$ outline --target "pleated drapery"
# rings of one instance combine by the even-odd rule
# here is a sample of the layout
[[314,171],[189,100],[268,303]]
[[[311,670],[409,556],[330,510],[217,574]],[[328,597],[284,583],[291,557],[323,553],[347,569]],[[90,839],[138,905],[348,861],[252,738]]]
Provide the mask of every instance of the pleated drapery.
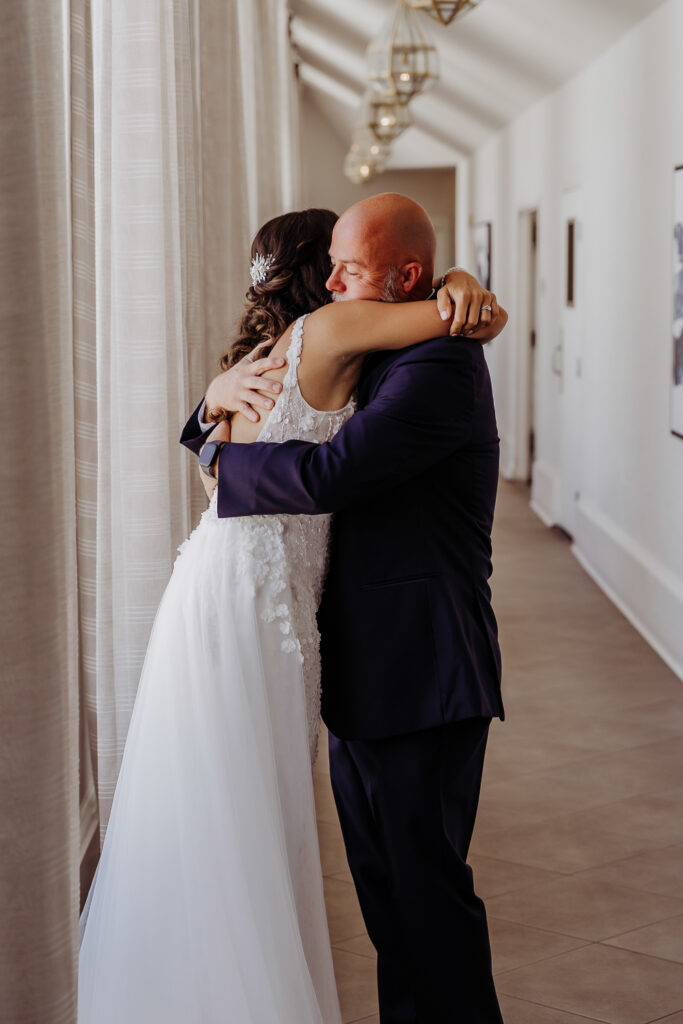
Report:
[[0,706],[0,1020],[9,1024],[69,1024],[74,1021],[79,849],[78,782],[78,624],[76,550],[73,381],[71,329],[69,196],[68,191],[68,71],[63,16],[58,4],[24,0],[4,8],[0,47],[0,319],[2,362],[0,372],[2,432],[0,499],[0,544],[2,551],[2,584],[0,588],[0,656],[2,663]]
[[75,1021],[79,865],[83,899],[103,841],[149,631],[179,544],[196,520],[206,501],[191,460],[177,442],[181,428],[226,348],[249,283],[249,242],[260,222],[298,204],[296,95],[284,0],[66,0],[51,5],[23,0],[6,11],[0,52],[2,173],[0,264],[3,333],[2,414],[3,676],[1,706],[0,1020],[49,1024]]

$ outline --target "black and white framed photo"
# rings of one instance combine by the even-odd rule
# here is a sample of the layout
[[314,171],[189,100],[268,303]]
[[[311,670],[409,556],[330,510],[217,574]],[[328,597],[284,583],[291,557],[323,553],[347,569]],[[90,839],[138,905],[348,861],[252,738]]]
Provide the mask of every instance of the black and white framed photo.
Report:
[[491,222],[482,222],[474,226],[474,244],[476,271],[476,275],[482,287],[488,290],[491,290]]
[[673,314],[672,327],[673,355],[673,372],[671,402],[671,429],[673,434],[683,438],[683,164],[675,169],[674,188],[673,268]]

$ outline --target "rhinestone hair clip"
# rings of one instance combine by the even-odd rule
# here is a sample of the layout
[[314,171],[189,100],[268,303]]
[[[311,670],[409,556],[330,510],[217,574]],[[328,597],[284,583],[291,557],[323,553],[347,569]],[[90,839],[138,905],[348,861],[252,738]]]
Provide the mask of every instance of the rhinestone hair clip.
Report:
[[266,280],[268,271],[274,260],[274,256],[270,253],[265,256],[258,252],[252,259],[250,270],[251,279],[254,286]]

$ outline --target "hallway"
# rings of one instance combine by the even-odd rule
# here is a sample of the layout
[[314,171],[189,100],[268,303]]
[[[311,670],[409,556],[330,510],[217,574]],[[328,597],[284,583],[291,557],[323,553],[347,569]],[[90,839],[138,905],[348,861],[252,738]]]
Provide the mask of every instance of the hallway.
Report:
[[[499,621],[504,662],[505,723],[493,722],[478,820],[470,857],[478,893],[487,901],[497,987],[506,1024],[579,1024],[588,1020],[612,1024],[683,1023],[683,685],[583,571],[562,536],[544,526],[528,507],[526,489],[501,481],[494,535],[494,605]],[[328,912],[344,1021],[377,1024],[374,953],[364,930],[340,837],[323,744],[314,777]]]

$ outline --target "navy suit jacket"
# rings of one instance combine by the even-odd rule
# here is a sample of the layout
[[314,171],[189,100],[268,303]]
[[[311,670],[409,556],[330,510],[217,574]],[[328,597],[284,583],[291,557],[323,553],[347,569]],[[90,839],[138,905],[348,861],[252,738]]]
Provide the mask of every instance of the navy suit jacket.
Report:
[[[340,738],[378,738],[418,731],[472,716],[504,717],[500,688],[500,654],[488,580],[491,573],[491,532],[498,478],[499,446],[490,379],[482,347],[477,341],[441,339],[367,358],[359,386],[358,410],[331,441],[321,444],[297,441],[226,445],[218,460],[218,516],[230,517],[260,514],[333,514],[330,566],[319,614],[322,662],[322,715],[330,731]],[[199,405],[183,431],[181,442],[196,452],[203,442],[198,422]]]

